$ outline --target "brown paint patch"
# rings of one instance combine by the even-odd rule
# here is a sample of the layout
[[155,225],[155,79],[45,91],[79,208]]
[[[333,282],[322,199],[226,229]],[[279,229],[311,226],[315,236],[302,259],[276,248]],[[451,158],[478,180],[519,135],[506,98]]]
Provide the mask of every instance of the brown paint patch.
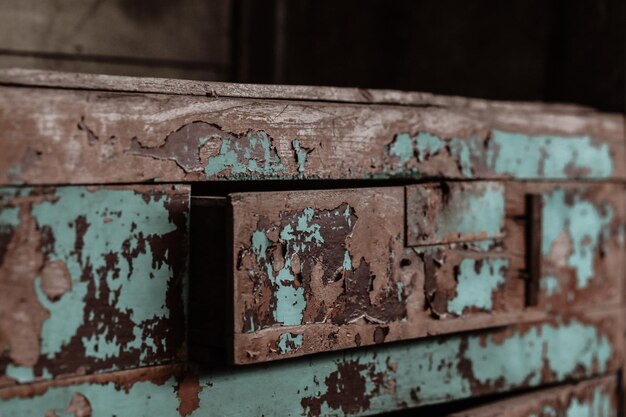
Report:
[[74,414],[74,417],[92,417],[92,411],[91,406],[87,398],[78,392],[74,392],[71,399],[70,404],[65,410],[66,413]]
[[38,231],[35,219],[31,216],[29,204],[19,205],[19,224],[14,230],[11,239],[6,247],[3,261],[0,267],[0,328],[0,343],[8,354],[9,359],[17,365],[26,366],[33,366],[37,362],[40,351],[39,339],[42,325],[49,316],[49,312],[40,304],[35,291],[35,280],[44,263],[44,258],[39,249],[41,242],[41,236]]
[[178,384],[177,395],[180,401],[178,409],[181,417],[189,416],[200,407],[200,401],[199,395],[203,389],[200,385],[198,376],[194,375],[188,375]]
[[[337,363],[337,370],[331,373],[325,380],[326,392],[316,397],[306,397],[301,400],[301,404],[309,416],[317,416],[321,414],[321,407],[325,403],[333,410],[340,410],[347,415],[354,414],[360,411],[367,410],[370,406],[370,400],[377,395],[385,385],[384,373],[375,371],[372,365],[361,364],[355,361]],[[368,380],[374,384],[372,391],[368,393],[367,382]]]
[[57,260],[54,261],[46,262],[41,272],[41,288],[49,300],[56,301],[61,298],[61,296],[71,289],[72,283],[70,274],[64,262]]

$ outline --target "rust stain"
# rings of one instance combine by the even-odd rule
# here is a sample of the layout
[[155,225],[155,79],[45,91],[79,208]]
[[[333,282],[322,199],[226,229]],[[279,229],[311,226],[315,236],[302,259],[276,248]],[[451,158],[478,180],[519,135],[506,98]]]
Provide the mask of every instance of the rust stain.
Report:
[[177,393],[180,403],[178,410],[181,417],[189,416],[200,407],[200,400],[199,395],[202,390],[198,376],[189,374],[185,376],[183,380],[178,384]]

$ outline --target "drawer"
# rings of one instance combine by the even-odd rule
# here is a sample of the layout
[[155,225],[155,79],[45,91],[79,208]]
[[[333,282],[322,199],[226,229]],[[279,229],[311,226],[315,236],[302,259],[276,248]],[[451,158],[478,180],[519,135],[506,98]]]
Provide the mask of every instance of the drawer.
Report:
[[71,375],[140,367],[177,361],[184,352],[185,343],[183,293],[187,275],[189,187],[149,186],[26,188],[0,188],[0,354],[0,385]]
[[[620,235],[623,225],[621,205],[608,186],[590,186],[546,184],[509,185],[502,182],[455,182],[363,189],[233,193],[226,198],[194,197],[192,221],[192,275],[190,305],[190,335],[193,346],[223,348],[237,365],[321,352],[538,320],[555,311],[581,309],[595,304],[617,304],[621,286],[618,273],[610,267],[622,257]],[[569,271],[554,270],[554,257],[535,258],[537,234],[548,240],[553,225],[551,199],[564,190],[609,216],[589,233],[594,244],[583,257],[570,255],[574,264],[590,260],[591,272],[585,286],[569,288],[566,283]],[[587,225],[575,207],[565,223],[577,228]],[[574,295],[559,299],[550,284],[554,279],[562,281],[560,289]],[[540,208],[533,211],[530,202],[539,200]],[[581,302],[570,305],[570,297]]]

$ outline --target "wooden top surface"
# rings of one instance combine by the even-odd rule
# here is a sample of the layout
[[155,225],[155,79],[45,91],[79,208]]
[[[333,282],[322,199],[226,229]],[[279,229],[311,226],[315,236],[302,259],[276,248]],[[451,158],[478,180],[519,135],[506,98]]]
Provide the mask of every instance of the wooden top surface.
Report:
[[407,106],[464,107],[476,109],[514,109],[518,111],[581,114],[596,112],[592,108],[570,104],[502,101],[440,95],[424,92],[408,92],[396,90],[318,86],[249,84],[157,78],[62,72],[16,68],[0,69],[0,85],[39,87],[90,90],[149,93],[218,97],[320,101],[346,103],[403,105]]

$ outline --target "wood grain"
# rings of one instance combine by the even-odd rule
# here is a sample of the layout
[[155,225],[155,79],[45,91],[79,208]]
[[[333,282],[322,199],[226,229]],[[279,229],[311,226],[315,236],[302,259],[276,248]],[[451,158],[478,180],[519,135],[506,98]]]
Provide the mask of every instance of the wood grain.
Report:
[[301,179],[358,179],[423,178],[612,179],[625,177],[623,119],[615,115],[521,112],[511,109],[497,111],[493,109],[418,107],[323,103],[150,94],[120,93],[10,87],[1,87],[0,92],[0,145],[4,151],[0,157],[0,184],[128,183],[152,181],[168,182],[218,180]]

